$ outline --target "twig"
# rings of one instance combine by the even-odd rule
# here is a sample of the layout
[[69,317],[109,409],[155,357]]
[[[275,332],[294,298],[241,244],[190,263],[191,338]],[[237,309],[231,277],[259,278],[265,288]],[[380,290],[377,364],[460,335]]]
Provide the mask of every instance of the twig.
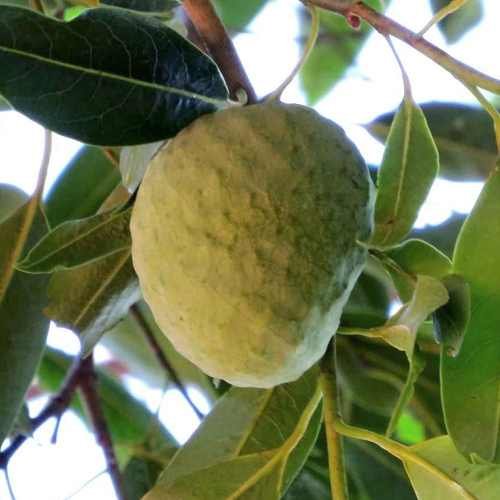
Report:
[[257,97],[238,55],[232,41],[217,14],[210,0],[184,0],[183,5],[184,9],[204,43],[208,51],[219,67],[228,85],[231,95],[234,99],[238,99],[238,93],[242,89],[246,92],[249,104],[257,102]]
[[110,476],[117,496],[119,500],[125,500],[125,495],[122,480],[107,423],[102,408],[97,388],[97,375],[94,367],[92,354],[82,361],[82,369],[80,375],[79,387],[86,405],[94,428],[97,441],[104,453],[107,466],[107,470]]
[[[35,418],[31,419],[31,427],[33,432],[37,429],[49,419],[53,417],[58,417],[66,410],[70,403],[78,385],[82,368],[83,361],[79,360],[74,363],[67,376],[58,394],[53,397],[42,411]],[[6,469],[11,458],[23,443],[27,440],[29,436],[22,434],[16,436],[9,446],[5,450],[0,453],[0,469]]]
[[500,95],[500,80],[491,77],[461,62],[415,33],[399,24],[395,21],[379,13],[362,2],[349,3],[344,0],[301,0],[307,4],[311,4],[337,13],[347,17],[353,15],[364,20],[383,35],[391,35],[401,40],[426,56],[448,71],[456,78],[464,83],[482,88]]
[[320,383],[323,395],[324,407],[324,417],[327,439],[329,470],[332,497],[336,500],[346,500],[348,497],[341,436],[337,432],[335,428],[335,421],[340,419],[339,411],[337,401],[338,395],[334,360],[335,356],[335,345],[333,341],[323,359],[321,365]]
[[159,363],[166,372],[169,378],[184,397],[198,417],[203,420],[205,416],[197,407],[191,399],[185,387],[180,378],[166,357],[151,328],[144,315],[137,305],[133,305],[130,309],[130,313],[140,327]]

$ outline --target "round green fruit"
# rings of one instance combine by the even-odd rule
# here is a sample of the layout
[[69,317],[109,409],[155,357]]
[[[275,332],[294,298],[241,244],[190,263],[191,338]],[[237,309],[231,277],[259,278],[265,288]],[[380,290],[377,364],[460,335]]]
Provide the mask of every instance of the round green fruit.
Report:
[[177,350],[208,374],[235,385],[267,388],[297,379],[322,356],[338,326],[342,310],[364,264],[367,252],[357,241],[367,239],[372,229],[372,185],[364,161],[340,127],[305,106],[280,104],[261,104],[221,111],[198,119],[160,150],[149,166],[138,195],[131,222],[133,260],[145,298],[160,326]]

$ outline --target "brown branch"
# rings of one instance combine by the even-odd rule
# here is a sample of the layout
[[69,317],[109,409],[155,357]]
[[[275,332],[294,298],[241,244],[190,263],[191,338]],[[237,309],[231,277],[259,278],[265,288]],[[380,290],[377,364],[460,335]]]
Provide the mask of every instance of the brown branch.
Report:
[[364,20],[383,35],[391,35],[406,43],[432,60],[452,74],[457,79],[472,86],[476,86],[500,95],[500,80],[491,77],[469,66],[454,58],[446,52],[426,40],[421,36],[404,27],[393,20],[379,13],[362,2],[350,2],[346,0],[301,0],[306,4],[312,4],[345,16],[357,16]]
[[200,419],[203,420],[205,416],[197,407],[191,399],[185,387],[180,378],[166,357],[151,328],[144,315],[137,305],[133,305],[130,309],[130,314],[138,324],[158,361],[161,366],[166,372],[168,377],[182,394],[193,410]]
[[[35,418],[31,419],[31,427],[34,432],[37,429],[48,420],[53,417],[60,418],[71,402],[79,383],[81,374],[83,367],[83,360],[77,360],[73,365],[68,374],[60,390],[49,402],[45,407]],[[16,436],[7,448],[0,453],[0,469],[6,469],[10,460],[14,454],[28,438],[29,436],[21,434]]]
[[97,441],[104,453],[108,472],[112,481],[118,500],[125,500],[125,496],[122,479],[109,430],[102,408],[97,388],[97,375],[94,366],[92,354],[83,360],[79,383],[79,387],[88,410],[90,419],[93,425]]
[[248,97],[248,103],[255,103],[257,99],[255,92],[240,60],[233,43],[220,19],[217,14],[210,0],[184,0],[183,5],[184,9],[204,43],[209,53],[213,58],[219,67],[228,85],[232,98],[237,98],[237,91],[244,89]]

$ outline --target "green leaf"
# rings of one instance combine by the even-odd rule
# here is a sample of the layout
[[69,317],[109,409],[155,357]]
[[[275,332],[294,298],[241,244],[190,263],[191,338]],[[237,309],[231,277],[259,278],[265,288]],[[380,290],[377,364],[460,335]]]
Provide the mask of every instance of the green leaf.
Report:
[[[46,222],[43,215],[37,208],[36,199],[31,198],[0,223],[0,378],[2,382],[0,392],[0,445],[8,434],[21,408],[27,390],[34,376],[45,345],[49,323],[42,311],[46,303],[46,291],[48,280],[45,276],[31,276],[15,271],[14,266],[16,261],[22,254],[24,246],[28,246],[41,237],[46,230]],[[2,199],[4,193],[2,189],[0,195]]]
[[296,480],[294,481],[284,497],[284,500],[331,500],[331,495],[328,481],[323,480],[323,481],[316,477],[309,470],[302,470]]
[[485,460],[500,462],[500,426],[498,418],[500,410],[500,401],[498,396],[500,392],[500,340],[497,327],[500,323],[500,226],[496,223],[500,209],[500,164],[486,184],[474,208],[462,229],[455,250],[453,271],[463,277],[470,286],[471,296],[471,316],[459,355],[454,358],[442,353],[442,397],[448,431],[458,449],[468,457],[474,452]]
[[131,500],[140,499],[153,487],[162,469],[161,464],[156,461],[140,457],[133,456],[127,464],[122,474],[124,491],[124,497]]
[[163,141],[153,143],[122,148],[120,155],[120,162],[119,166],[123,185],[132,193],[137,189],[143,178],[148,165],[152,158],[157,152],[162,145]]
[[41,239],[30,251],[24,259],[16,267],[23,272],[36,273],[47,273],[76,267],[93,262],[113,254],[118,251],[128,249],[131,245],[129,226],[132,208],[122,211],[116,211],[100,214],[84,219],[68,221],[58,226]]
[[[174,438],[159,422],[156,415],[152,413],[139,401],[134,398],[125,388],[123,381],[117,381],[101,368],[97,366],[98,380],[98,392],[114,445],[116,446],[122,460],[129,460],[131,455],[149,451],[149,455],[166,464],[175,451],[177,444]],[[43,357],[37,375],[42,388],[51,392],[56,392],[60,387],[73,361],[68,355],[48,347]],[[91,428],[92,424],[80,399],[75,397],[71,407],[84,421]]]
[[18,188],[12,185],[0,183],[0,223],[6,219],[28,199],[28,195]]
[[101,4],[142,12],[155,13],[166,15],[170,15],[174,9],[180,5],[180,1],[176,0],[101,0]]
[[214,3],[221,18],[224,23],[229,29],[236,30],[243,30],[259,12],[265,4],[267,0],[214,0]]
[[[483,9],[482,0],[468,0],[460,9],[449,15],[439,22],[438,25],[445,38],[448,43],[455,43],[468,31],[479,23],[483,16]],[[434,13],[447,6],[451,0],[431,0],[431,5]]]
[[349,439],[344,439],[344,446],[347,470],[353,481],[356,490],[366,496],[362,497],[371,500],[393,500],[416,500],[408,483],[404,470],[398,461],[387,453],[371,444]]
[[452,263],[448,257],[447,257],[436,248],[422,240],[414,239],[410,239],[398,246],[388,250],[384,253],[388,258],[383,257],[382,261],[385,267],[391,276],[398,291],[399,296],[403,302],[409,301],[415,289],[416,277],[419,275],[425,275],[440,279],[450,272]]
[[254,498],[279,499],[288,481],[297,472],[287,466],[293,462],[293,469],[301,465],[304,457],[297,460],[294,451],[302,447],[301,439],[308,439],[308,426],[318,416],[317,409],[320,398],[317,369],[313,368],[297,381],[267,390],[233,388],[223,396],[192,437],[177,454],[161,476],[157,486],[144,498],[148,500],[179,498],[185,500],[199,498],[202,493],[204,500],[222,500],[228,498]]
[[412,361],[414,348],[417,332],[428,316],[437,309],[445,304],[449,299],[448,293],[446,287],[438,280],[429,276],[419,275],[417,278],[413,295],[410,301],[404,304],[397,313],[390,318],[384,326],[367,329],[363,329],[354,327],[347,329],[342,329],[340,333],[347,335],[359,335],[371,338],[381,339],[393,347],[406,353],[410,364]]
[[434,246],[442,252],[448,257],[452,256],[455,243],[461,228],[465,220],[465,215],[455,213],[441,224],[413,230],[411,236],[421,239]]
[[82,345],[82,351],[84,355],[90,352],[102,335],[126,315],[130,306],[138,300],[140,296],[138,281],[133,268],[130,249],[124,249],[97,261],[75,269],[55,273],[50,280],[49,289],[49,305],[46,310],[46,314],[59,325],[69,328],[79,334]]
[[[494,132],[490,116],[481,108],[463,104],[453,103],[436,103],[432,102],[420,105],[423,111],[439,152],[440,164],[440,175],[448,179],[458,181],[476,181],[485,179],[495,166],[497,151]],[[395,113],[391,112],[380,116],[366,127],[377,139],[386,140]]]
[[437,340],[443,345],[444,351],[448,356],[457,356],[460,350],[471,316],[471,309],[470,286],[460,275],[452,274],[443,278],[442,282],[447,288],[450,299],[447,304],[436,310],[433,316]]
[[[301,85],[309,105],[313,105],[321,99],[345,73],[348,68],[352,65],[357,54],[360,50],[368,35],[370,28],[367,24],[363,24],[359,30],[354,30],[346,21],[344,17],[327,11],[320,11],[321,23],[319,39],[310,56],[300,72]],[[377,0],[370,0],[365,2],[377,10],[381,10],[381,2]],[[307,15],[303,17],[304,25],[302,30],[306,35],[309,31],[309,19]]]
[[419,209],[425,200],[439,169],[438,153],[424,116],[419,106],[409,98],[405,98],[395,117],[390,130],[382,163],[378,177],[378,192],[375,208],[375,232],[372,238],[372,244],[380,246],[389,246],[396,243],[409,233],[418,215]]
[[219,71],[213,61],[173,30],[165,26],[160,20],[121,9],[99,8],[88,10],[69,23],[61,22],[28,10],[10,6],[1,6],[0,11],[0,64],[3,69],[0,78],[0,93],[6,97],[14,108],[50,129],[87,143],[106,145],[127,145],[151,142],[173,136],[199,116],[217,109],[215,101],[199,99],[200,95],[221,100],[227,100],[227,89]]
[[[500,467],[491,465],[477,465],[469,463],[455,448],[451,439],[447,435],[412,446],[411,450],[437,467],[450,478],[463,487],[462,491],[452,485],[447,486],[441,481],[422,467],[414,463],[406,462],[405,467],[415,490],[419,498],[427,500],[441,500],[445,498],[451,500],[475,499],[480,500],[493,500],[498,497],[500,489]],[[467,492],[469,496],[465,496],[464,492]]]
[[87,146],[81,149],[65,168],[49,191],[46,198],[46,212],[51,227],[55,227],[67,220],[79,219],[94,215],[113,190],[120,184],[120,175],[118,170],[99,148]]
[[12,109],[10,105],[5,99],[0,96],[0,112],[3,111],[8,111]]

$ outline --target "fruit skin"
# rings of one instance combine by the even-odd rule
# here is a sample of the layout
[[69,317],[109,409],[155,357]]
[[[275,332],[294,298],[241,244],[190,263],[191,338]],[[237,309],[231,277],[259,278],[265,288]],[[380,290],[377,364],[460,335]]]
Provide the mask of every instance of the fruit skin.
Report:
[[355,241],[368,239],[372,229],[373,189],[364,161],[341,128],[310,109],[299,105],[261,104],[242,108],[233,108],[199,118],[165,146],[152,160],[139,191],[131,221],[133,262],[145,297],[160,327],[179,351],[209,375],[236,385],[267,388],[297,379],[321,357],[338,326],[342,310],[361,271],[366,257],[366,250]]

